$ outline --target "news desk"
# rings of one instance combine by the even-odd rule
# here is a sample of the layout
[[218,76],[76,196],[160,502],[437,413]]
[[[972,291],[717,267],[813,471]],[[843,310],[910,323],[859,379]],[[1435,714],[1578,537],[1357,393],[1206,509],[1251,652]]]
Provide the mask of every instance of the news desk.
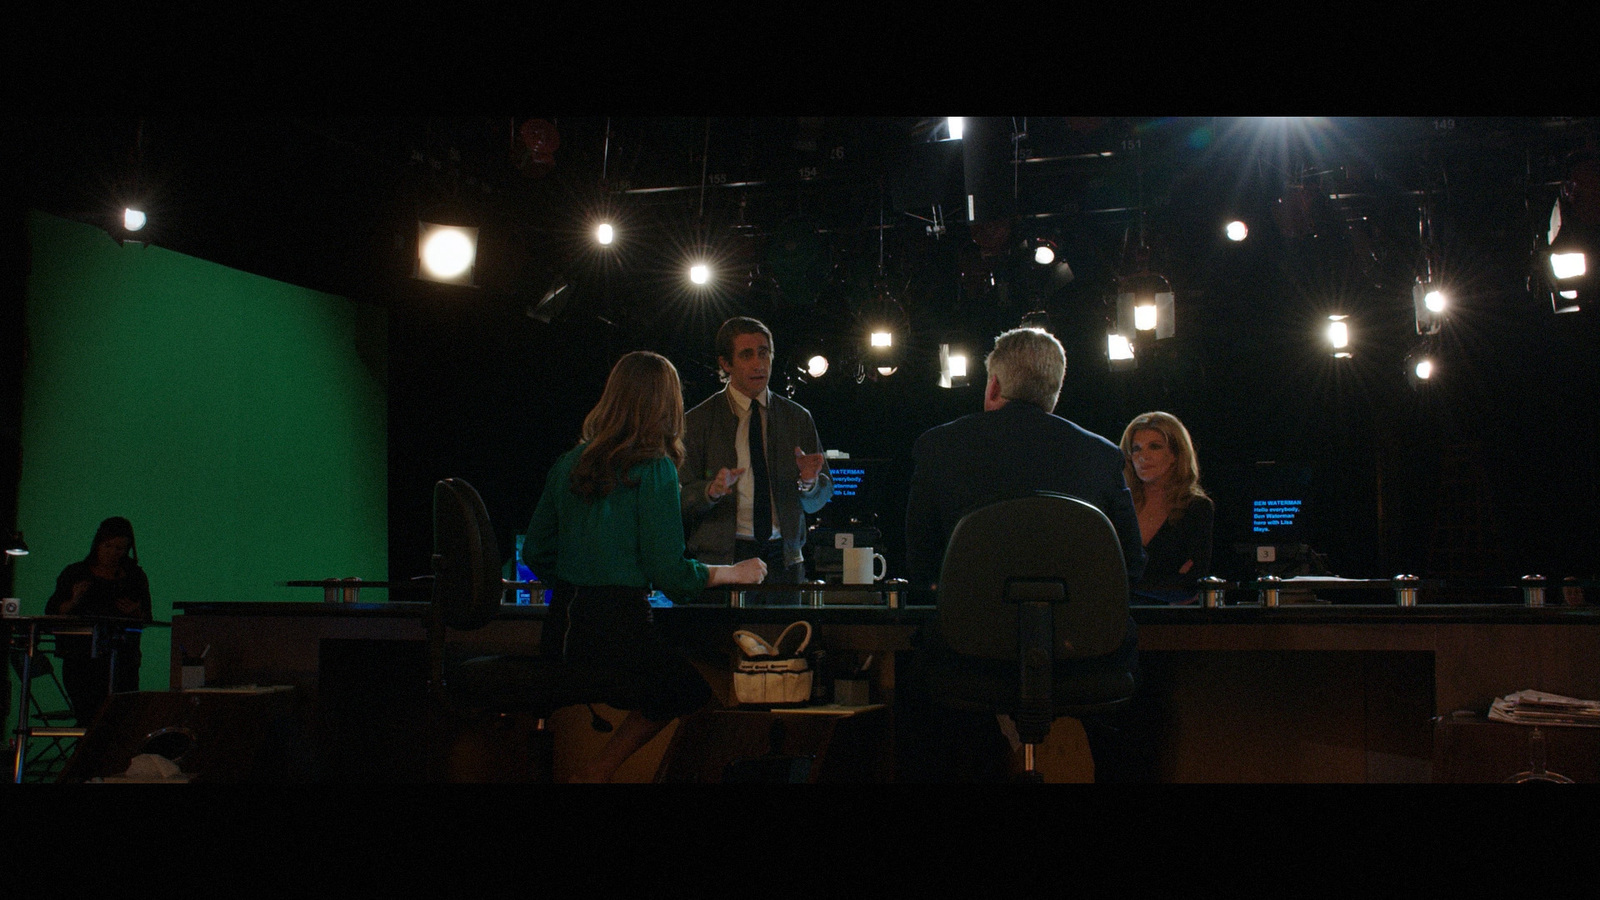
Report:
[[[1526,688],[1591,699],[1600,694],[1600,607],[1529,607],[1521,605],[1351,605],[1315,603],[1279,606],[1135,607],[1146,695],[1161,712],[1158,749],[1160,779],[1175,782],[1424,782],[1432,780],[1436,721],[1462,709],[1484,714],[1494,698]],[[181,686],[181,647],[193,653],[207,646],[206,677],[208,684],[293,684],[315,710],[329,665],[381,678],[393,655],[364,658],[360,653],[387,648],[407,655],[413,670],[426,639],[426,603],[199,602],[175,604],[171,686]],[[912,649],[915,633],[933,618],[933,608],[681,606],[655,609],[656,620],[670,638],[688,649],[710,675],[726,671],[733,630],[744,628],[771,639],[796,618],[812,622],[816,640],[831,653],[874,654],[872,700],[894,707],[896,659]],[[448,645],[453,656],[533,651],[546,610],[538,606],[505,606],[500,616],[479,630],[451,632]],[[1071,740],[1072,723],[1062,722],[1052,740]]]

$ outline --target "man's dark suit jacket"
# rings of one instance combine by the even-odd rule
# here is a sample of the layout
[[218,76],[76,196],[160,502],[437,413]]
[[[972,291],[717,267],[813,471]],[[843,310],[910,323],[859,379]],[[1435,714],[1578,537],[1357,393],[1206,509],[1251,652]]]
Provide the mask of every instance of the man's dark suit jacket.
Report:
[[1113,524],[1120,539],[1131,585],[1142,573],[1145,561],[1137,518],[1123,476],[1124,456],[1115,444],[1037,406],[1021,402],[1011,402],[997,410],[972,414],[926,431],[915,441],[915,467],[908,500],[906,532],[909,577],[914,588],[937,582],[950,535],[963,513],[993,500],[1041,489],[1074,496],[1098,507]]
[[[707,501],[705,490],[720,469],[737,467],[736,435],[739,422],[726,393],[733,388],[726,387],[685,413],[685,457],[679,469],[681,510],[685,520],[687,555],[709,565],[733,564],[738,497],[734,491],[716,501]],[[807,531],[805,514],[816,514],[832,496],[832,479],[826,460],[811,491],[803,494],[796,489],[799,472],[794,451],[797,447],[807,454],[822,452],[821,442],[810,413],[800,405],[771,391],[767,419],[767,454],[776,520],[783,538],[785,564],[792,567],[802,561]]]

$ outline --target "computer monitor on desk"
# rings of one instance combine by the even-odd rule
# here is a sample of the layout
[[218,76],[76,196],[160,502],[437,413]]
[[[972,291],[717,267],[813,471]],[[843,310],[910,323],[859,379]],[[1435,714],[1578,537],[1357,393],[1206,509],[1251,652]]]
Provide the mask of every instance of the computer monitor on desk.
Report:
[[1234,544],[1234,550],[1253,558],[1256,574],[1283,576],[1324,574],[1318,556],[1308,544],[1312,516],[1312,469],[1307,465],[1275,461],[1259,461],[1252,467],[1247,494],[1250,510],[1249,534],[1246,539]]
[[885,494],[886,460],[841,458],[827,461],[834,486],[831,499],[814,518],[807,540],[808,574],[810,578],[837,582],[843,573],[843,549],[848,546],[881,546],[882,534],[879,524]]
[[[514,535],[515,549],[511,558],[505,562],[503,576],[506,580],[524,583],[540,581],[540,577],[522,563],[522,552],[526,537],[525,533]],[[552,591],[547,589],[539,592],[537,596],[530,590],[519,588],[514,591],[507,591],[503,602],[518,605],[549,604]]]

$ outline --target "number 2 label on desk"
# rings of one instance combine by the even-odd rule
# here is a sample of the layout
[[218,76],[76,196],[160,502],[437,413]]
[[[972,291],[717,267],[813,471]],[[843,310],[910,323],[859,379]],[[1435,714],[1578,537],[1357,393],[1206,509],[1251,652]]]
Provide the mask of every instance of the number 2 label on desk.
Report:
[[854,547],[854,536],[853,532],[843,532],[834,534],[834,539],[835,549],[850,549]]

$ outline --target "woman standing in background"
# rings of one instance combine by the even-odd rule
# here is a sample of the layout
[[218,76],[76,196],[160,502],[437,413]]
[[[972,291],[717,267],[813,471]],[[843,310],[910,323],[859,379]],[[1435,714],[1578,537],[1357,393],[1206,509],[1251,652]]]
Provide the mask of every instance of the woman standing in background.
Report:
[[[134,533],[128,518],[110,517],[99,524],[86,559],[70,564],[61,572],[44,611],[49,615],[104,616],[148,621],[153,616],[148,578],[138,562]],[[62,680],[80,725],[91,722],[108,695],[111,678],[111,653],[103,651],[99,657],[92,656],[91,637],[60,634],[56,639],[55,653],[62,662]],[[138,691],[141,656],[138,631],[124,632],[116,652],[115,692]]]

